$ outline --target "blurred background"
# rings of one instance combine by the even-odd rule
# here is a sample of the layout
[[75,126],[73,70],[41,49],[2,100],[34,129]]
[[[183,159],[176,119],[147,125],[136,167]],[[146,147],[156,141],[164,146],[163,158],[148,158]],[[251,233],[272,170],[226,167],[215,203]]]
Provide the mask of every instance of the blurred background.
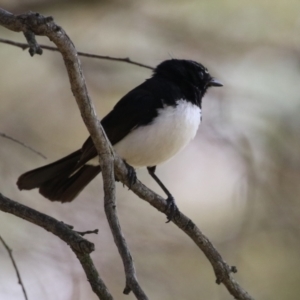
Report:
[[[168,58],[193,59],[204,64],[214,76],[224,83],[224,88],[210,90],[203,100],[203,122],[194,141],[183,151],[170,161],[159,167],[157,173],[173,194],[181,211],[190,217],[211,240],[228,263],[239,268],[235,278],[255,299],[298,299],[300,291],[300,231],[299,227],[300,209],[300,135],[300,2],[294,0],[254,1],[226,0],[181,1],[167,0],[140,1],[128,0],[94,1],[0,0],[1,7],[17,14],[30,10],[53,16],[56,22],[64,28],[75,44],[78,50],[96,54],[125,57],[153,66]],[[86,237],[96,245],[96,251],[91,254],[97,269],[116,299],[135,299],[133,295],[126,296],[122,294],[125,283],[122,263],[115,246],[104,213],[101,175],[97,177],[72,204],[51,203],[39,195],[37,191],[18,191],[15,182],[20,174],[53,161],[79,148],[88,136],[71,93],[64,65],[59,54],[45,50],[42,56],[29,57],[28,51],[0,43],[0,131],[29,145],[47,156],[46,160],[9,140],[0,137],[0,190],[4,195],[74,226],[79,231],[99,229],[99,234]],[[140,282],[150,299],[162,300],[175,299],[232,300],[225,287],[216,285],[212,268],[204,256],[188,237],[172,224],[165,224],[166,217],[117,183],[118,212],[123,230],[132,252]],[[12,248],[30,300],[43,299],[96,299],[75,256],[67,246],[55,236],[27,222],[10,215],[0,212],[0,234]],[[82,58],[82,64],[89,91],[100,117],[104,116],[125,93],[151,76],[150,70],[119,62]],[[4,248],[0,244],[0,299],[24,299],[12,265]],[[164,195],[144,169],[137,171],[139,179],[160,194]],[[0,37],[25,43],[23,36],[0,27]],[[46,38],[38,37],[38,43],[52,45]]]

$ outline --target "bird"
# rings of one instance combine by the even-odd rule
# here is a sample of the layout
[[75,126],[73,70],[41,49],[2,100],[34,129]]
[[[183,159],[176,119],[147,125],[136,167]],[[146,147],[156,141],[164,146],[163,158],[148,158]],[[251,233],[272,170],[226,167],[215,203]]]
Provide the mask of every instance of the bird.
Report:
[[[162,62],[155,68],[151,77],[130,91],[120,99],[110,112],[101,120],[101,124],[116,153],[123,159],[128,169],[128,175],[134,184],[136,177],[134,168],[146,167],[150,175],[164,191],[167,197],[167,218],[169,223],[178,209],[172,195],[155,173],[156,166],[168,160],[184,148],[195,136],[202,119],[202,98],[210,87],[220,87],[224,85],[209,74],[208,69],[196,61],[173,58]],[[72,202],[78,195],[101,171],[98,160],[98,154],[90,136],[80,149],[52,163],[24,173],[18,178],[17,183],[19,190],[30,190],[38,187],[40,194],[51,201]]]

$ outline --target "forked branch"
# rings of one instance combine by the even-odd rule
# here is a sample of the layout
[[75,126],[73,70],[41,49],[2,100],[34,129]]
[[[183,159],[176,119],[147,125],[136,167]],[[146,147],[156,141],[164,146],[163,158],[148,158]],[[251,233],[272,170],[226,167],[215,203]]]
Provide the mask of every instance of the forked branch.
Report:
[[86,274],[88,280],[93,290],[100,300],[112,300],[113,298],[109,292],[105,284],[99,275],[91,259],[90,254],[94,249],[94,244],[85,239],[79,234],[71,229],[70,226],[49,216],[39,212],[33,209],[12,200],[6,197],[0,193],[0,210],[4,212],[9,213],[21,218],[41,227],[57,236],[67,244],[69,245],[79,260]]

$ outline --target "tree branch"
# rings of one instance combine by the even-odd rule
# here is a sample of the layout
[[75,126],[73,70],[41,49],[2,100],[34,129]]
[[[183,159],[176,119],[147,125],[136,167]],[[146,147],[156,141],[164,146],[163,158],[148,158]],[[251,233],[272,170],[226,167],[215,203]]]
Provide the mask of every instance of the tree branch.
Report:
[[[131,60],[129,57],[122,57],[124,58],[119,57],[115,57],[100,55],[93,54],[77,51],[78,55],[84,57],[100,59],[122,62],[127,63],[141,67],[153,70],[154,68],[148,65]],[[22,49],[23,50],[29,49],[29,45],[25,43],[22,43],[9,40],[0,38],[0,43],[3,43],[18,47]],[[59,52],[58,48],[56,48],[51,46],[39,44],[39,46],[43,49],[49,50],[51,51],[55,51]]]
[[0,132],[0,136],[4,138],[8,139],[26,148],[40,156],[45,159],[47,159],[47,157],[43,155],[43,154],[29,146],[18,140],[12,137],[7,135],[4,133]]
[[67,225],[51,217],[26,206],[16,202],[6,197],[0,193],[0,210],[14,215],[28,221],[41,227],[57,236],[67,244],[69,245],[79,260],[84,270],[92,288],[100,300],[112,300],[113,298],[99,275],[89,255],[94,249],[94,244],[90,242],[74,231]]
[[[189,236],[202,251],[210,262],[214,270],[216,277],[216,283],[219,284],[223,283],[227,289],[236,299],[245,300],[254,300],[235,280],[231,274],[237,272],[237,268],[234,266],[230,266],[225,262],[220,254],[209,240],[200,230],[191,219],[190,219],[181,212],[177,212],[172,221],[172,222]],[[161,212],[166,214],[167,208],[167,204],[166,200],[149,189],[138,180],[137,180],[135,184],[131,185],[126,175],[127,169],[123,162],[120,158],[115,158],[115,173],[119,180],[132,190],[136,195],[147,202]]]
[[25,288],[25,287],[21,278],[21,276],[15,261],[13,256],[12,254],[12,250],[6,243],[0,235],[0,240],[7,251],[9,255],[12,262],[14,268],[16,272],[18,280],[18,282],[21,286],[24,296],[25,300],[28,300],[27,294]]

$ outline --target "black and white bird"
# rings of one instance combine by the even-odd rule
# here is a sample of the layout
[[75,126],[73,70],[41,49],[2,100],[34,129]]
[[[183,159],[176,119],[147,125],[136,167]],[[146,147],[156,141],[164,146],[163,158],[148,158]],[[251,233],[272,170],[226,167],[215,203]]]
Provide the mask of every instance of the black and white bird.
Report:
[[[169,207],[173,206],[173,212],[175,207],[174,199],[172,195],[155,174],[156,166],[168,160],[185,147],[195,136],[201,121],[201,109],[202,99],[209,87],[218,87],[223,85],[210,75],[208,71],[202,64],[189,60],[170,59],[163,62],[155,68],[152,77],[126,94],[115,106],[111,112],[102,119],[101,123],[107,135],[117,154],[125,161],[127,165],[135,168],[142,167],[147,167],[149,173],[166,194]],[[27,190],[38,188],[40,193],[49,200],[54,201],[69,202],[73,200],[95,176],[101,172],[100,166],[95,164],[97,153],[90,136],[80,149],[55,162],[28,172],[19,177],[17,184],[20,190]],[[169,219],[173,218],[171,213]]]

